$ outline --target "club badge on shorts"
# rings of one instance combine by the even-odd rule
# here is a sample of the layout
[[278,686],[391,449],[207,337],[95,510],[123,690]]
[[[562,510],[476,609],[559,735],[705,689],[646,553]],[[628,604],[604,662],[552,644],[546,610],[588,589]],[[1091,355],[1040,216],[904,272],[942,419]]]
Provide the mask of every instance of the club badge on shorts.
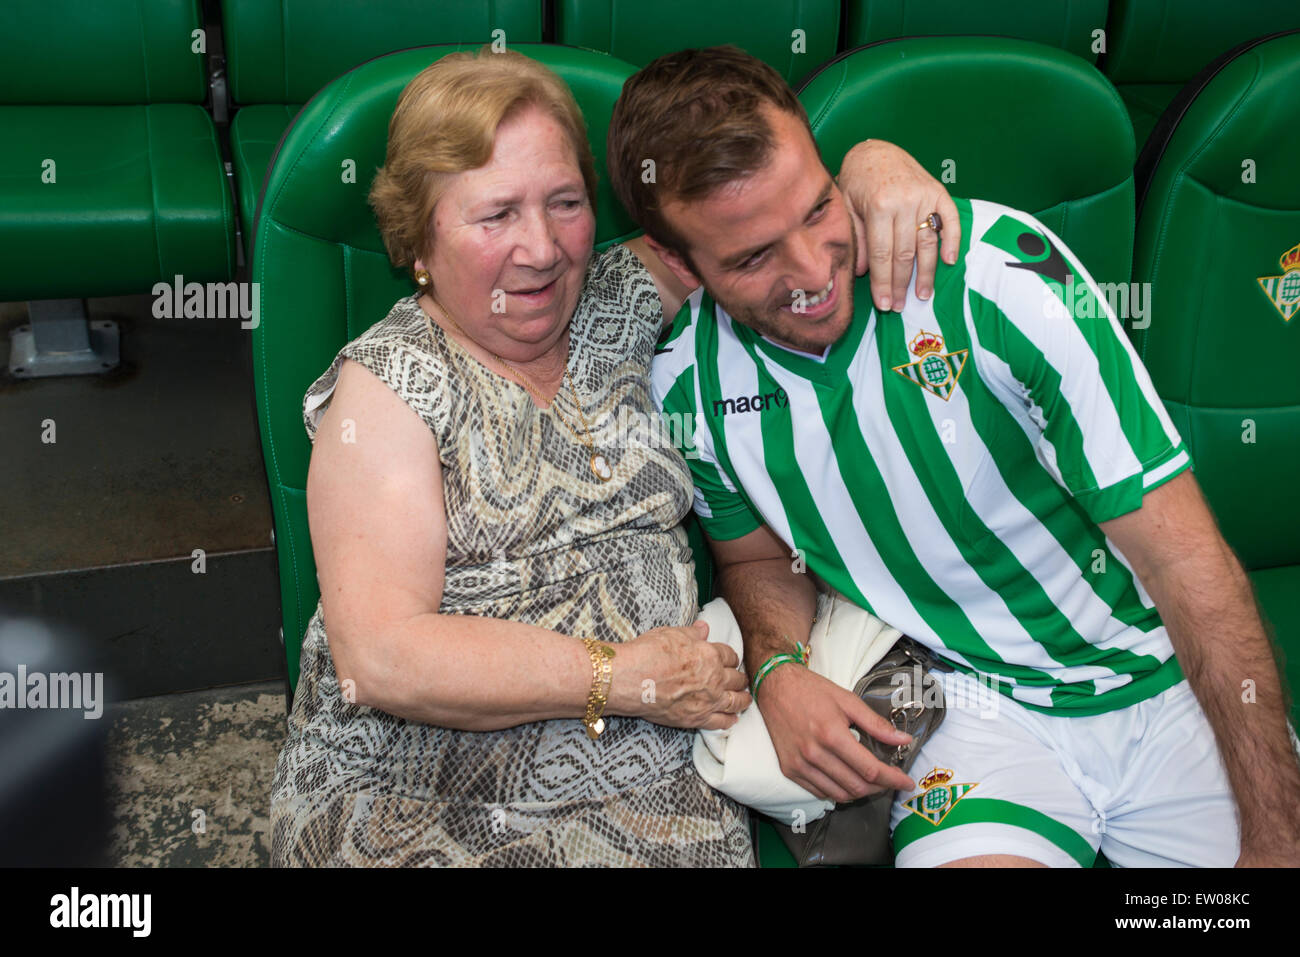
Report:
[[909,346],[910,351],[918,357],[917,361],[893,367],[896,372],[947,402],[967,362],[968,350],[964,349],[946,354],[942,337],[936,334],[921,331],[912,340]]
[[1258,277],[1257,281],[1270,301],[1282,316],[1284,321],[1288,322],[1300,307],[1300,243],[1282,254],[1279,260],[1283,273],[1279,276]]
[[905,806],[937,827],[958,802],[971,790],[978,786],[978,782],[950,784],[955,772],[949,769],[936,767],[924,776],[919,783],[922,789],[920,793],[903,802]]

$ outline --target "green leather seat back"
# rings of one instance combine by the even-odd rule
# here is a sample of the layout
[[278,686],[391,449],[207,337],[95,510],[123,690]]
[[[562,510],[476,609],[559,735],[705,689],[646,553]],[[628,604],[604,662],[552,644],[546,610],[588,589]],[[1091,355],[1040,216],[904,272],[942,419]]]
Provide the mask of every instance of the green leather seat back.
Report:
[[1254,0],[1226,5],[1216,0],[1181,0],[1176,5],[1167,0],[1111,0],[1111,17],[1102,69],[1117,87],[1129,109],[1137,143],[1141,148],[1155,123],[1176,94],[1211,61],[1244,41],[1300,27],[1300,4],[1292,0]]
[[848,148],[866,136],[893,141],[909,151],[955,195],[995,201],[1033,213],[1065,240],[1098,282],[1128,282],[1131,266],[1134,216],[1133,167],[1135,149],[1131,129],[1119,96],[1096,68],[1064,50],[1022,40],[988,37],[918,37],[876,43],[841,56],[814,75],[799,92],[828,168],[837,171]]
[[1246,44],[1199,77],[1175,100],[1154,131],[1139,163],[1140,209],[1133,279],[1150,284],[1154,312],[1149,328],[1134,333],[1135,344],[1190,451],[1197,477],[1226,537],[1256,581],[1264,608],[1290,658],[1293,687],[1300,681],[1300,525],[1294,503],[1295,478],[1300,474],[1300,271],[1300,97],[1300,31]]
[[641,67],[662,55],[684,49],[734,44],[773,66],[793,85],[835,55],[839,45],[840,7],[838,0],[718,0],[705,4],[692,0],[658,0],[654,4],[638,0],[555,0],[556,41],[606,52]]
[[[329,365],[340,348],[386,315],[396,300],[415,290],[409,275],[391,268],[367,199],[370,183],[385,157],[388,123],[400,92],[416,73],[448,52],[477,48],[478,44],[421,47],[375,59],[336,79],[306,105],[285,135],[269,173],[258,216],[251,274],[258,287],[260,324],[253,334],[254,370],[260,429],[275,519],[284,633],[291,685],[296,685],[301,639],[319,597],[307,518],[305,486],[311,447],[303,425],[302,400],[307,388]],[[603,246],[633,233],[633,225],[610,191],[604,164],[604,143],[613,106],[634,67],[604,54],[557,46],[519,44],[516,48],[552,68],[567,81],[586,117],[599,180],[597,243]],[[356,182],[345,182],[340,173],[346,161],[355,161]]]
[[202,105],[206,96],[206,60],[195,35],[201,26],[198,0],[146,0],[87,4],[71,0],[8,0],[0,6],[0,259],[0,301],[143,293],[158,281],[172,282],[174,275],[201,282],[230,279],[234,269],[233,212],[213,123]]
[[844,46],[850,48],[882,40],[913,36],[946,35],[992,35],[1018,38],[1055,46],[1095,63],[1097,56],[1093,51],[1095,30],[1105,30],[1107,15],[1107,0],[1084,0],[1067,3],[1045,3],[1040,0],[1000,0],[996,3],[971,3],[967,0],[847,0],[847,22]]
[[506,44],[542,40],[542,10],[540,0],[505,0],[432,4],[422,0],[222,0],[231,99],[236,103],[302,104],[340,74],[373,57],[416,46],[443,43],[482,43],[493,39],[493,30],[501,30]]
[[105,0],[93,4],[77,0],[6,0],[0,7],[0,104],[118,105],[173,102],[202,103],[207,95],[204,56],[193,51],[193,32],[201,27],[198,0]]
[[433,5],[423,0],[223,0],[222,8],[231,98],[240,108],[231,123],[232,154],[246,243],[250,242],[257,198],[279,139],[302,104],[335,77],[373,57],[416,46],[440,43],[484,43],[499,37],[506,43],[542,41],[542,0],[484,0]]

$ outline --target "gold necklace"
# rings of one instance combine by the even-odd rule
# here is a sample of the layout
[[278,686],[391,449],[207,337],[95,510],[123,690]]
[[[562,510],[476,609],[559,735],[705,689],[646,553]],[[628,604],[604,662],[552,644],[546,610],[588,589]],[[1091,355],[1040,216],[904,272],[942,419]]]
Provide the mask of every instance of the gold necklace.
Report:
[[[584,444],[590,453],[589,466],[596,478],[603,482],[608,482],[613,476],[613,469],[604,455],[596,450],[590,436],[590,426],[571,380],[566,364],[564,377],[583,425],[584,433],[580,435],[570,426],[552,400],[550,405],[567,430]],[[547,401],[530,378],[512,364],[484,347],[487,352],[498,362],[517,376],[526,390],[541,402]],[[431,295],[430,300],[463,338],[471,339],[451,315]],[[430,335],[433,335],[431,319],[426,312],[425,317],[430,327]]]

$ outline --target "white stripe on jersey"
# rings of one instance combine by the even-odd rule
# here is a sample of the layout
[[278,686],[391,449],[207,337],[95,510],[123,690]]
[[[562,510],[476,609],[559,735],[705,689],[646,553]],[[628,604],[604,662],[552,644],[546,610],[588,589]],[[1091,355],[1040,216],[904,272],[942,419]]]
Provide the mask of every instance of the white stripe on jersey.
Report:
[[1143,478],[1143,488],[1148,488],[1161,480],[1181,467],[1189,461],[1189,455],[1185,449],[1174,458],[1146,473]]

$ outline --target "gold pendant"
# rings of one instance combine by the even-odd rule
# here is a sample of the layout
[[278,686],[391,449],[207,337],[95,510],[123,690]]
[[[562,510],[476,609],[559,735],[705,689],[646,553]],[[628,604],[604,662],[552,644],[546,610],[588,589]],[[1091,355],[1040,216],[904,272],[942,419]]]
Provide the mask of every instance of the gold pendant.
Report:
[[598,719],[587,727],[587,732],[590,739],[595,740],[605,729],[605,723],[603,717]]
[[590,459],[590,467],[594,475],[602,482],[607,482],[611,479],[613,474],[612,469],[605,457],[600,453],[594,453]]

